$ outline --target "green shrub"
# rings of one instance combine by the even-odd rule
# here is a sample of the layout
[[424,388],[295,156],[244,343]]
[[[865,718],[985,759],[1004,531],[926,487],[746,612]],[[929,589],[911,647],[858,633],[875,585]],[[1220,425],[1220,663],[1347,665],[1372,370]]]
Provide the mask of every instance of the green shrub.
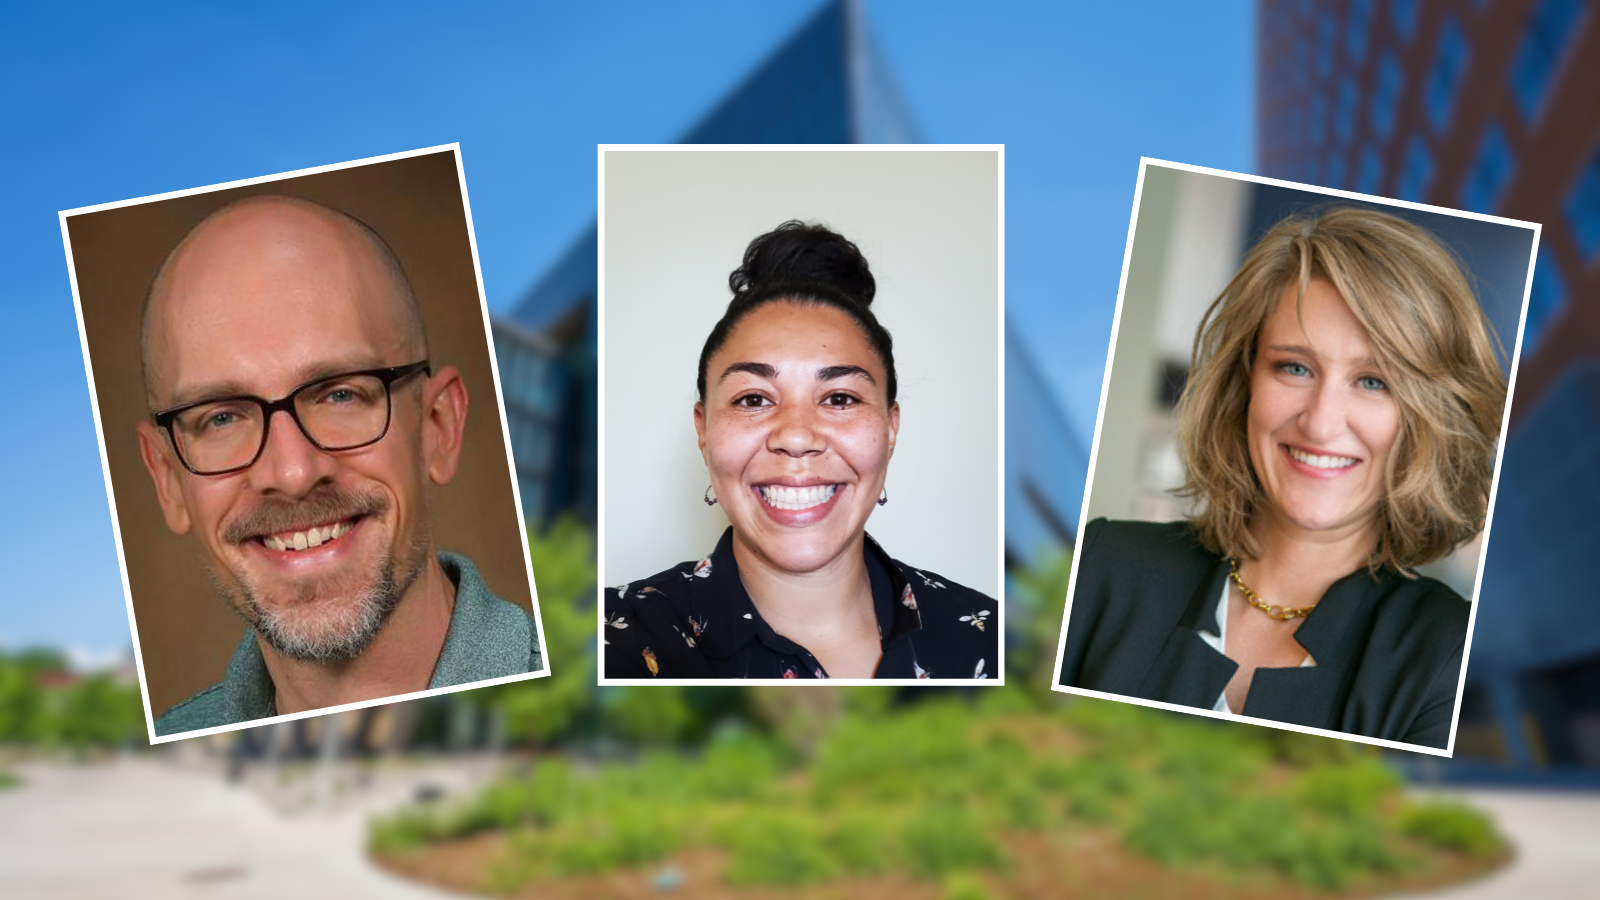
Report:
[[732,856],[724,873],[725,879],[735,887],[762,885],[780,886],[803,885],[830,879],[839,873],[838,866],[816,821],[802,814],[788,813],[754,813],[740,827],[731,829],[727,837]]
[[1067,812],[1084,821],[1100,823],[1109,822],[1113,817],[1116,802],[1130,796],[1139,784],[1139,780],[1128,764],[1120,760],[1097,757],[1086,757],[1073,764],[1053,766],[1048,776],[1049,782],[1065,796]]
[[1154,797],[1137,808],[1124,834],[1124,841],[1132,849],[1165,865],[1176,865],[1188,863],[1216,850],[1220,845],[1214,828],[1213,809],[1196,798],[1180,792],[1163,798]]
[[851,807],[841,814],[827,834],[826,843],[828,852],[847,874],[872,875],[885,873],[903,866],[903,852],[897,843],[898,817],[891,810],[881,807]]
[[665,814],[648,804],[612,800],[599,810],[550,830],[523,832],[516,841],[518,854],[526,861],[547,863],[554,875],[587,875],[602,874],[623,868],[635,868],[658,862],[675,852],[682,844],[684,833],[679,815]]
[[1484,814],[1458,803],[1442,801],[1428,801],[1409,805],[1402,810],[1397,819],[1397,827],[1400,832],[1436,847],[1462,852],[1475,856],[1487,855],[1500,847],[1500,841],[1491,822]]
[[846,797],[877,802],[907,802],[924,797],[930,791],[966,795],[976,790],[979,751],[971,736],[970,719],[962,708],[948,703],[925,703],[918,707],[874,722],[850,716],[843,720],[819,747],[811,767],[812,796],[819,805],[828,806]]
[[982,826],[968,810],[954,806],[937,805],[928,807],[907,821],[901,832],[901,841],[912,876],[927,879],[937,879],[954,872],[977,869],[999,869],[1005,864],[1004,854],[988,829]]
[[765,796],[771,784],[778,778],[783,766],[783,754],[772,743],[750,734],[741,734],[712,744],[705,752],[691,779],[698,792],[706,796],[724,800],[745,799],[754,800]]
[[1323,764],[1306,769],[1296,779],[1290,789],[1291,796],[1304,807],[1321,814],[1344,818],[1370,815],[1376,812],[1382,800],[1393,795],[1400,789],[1402,782],[1396,773],[1376,757],[1366,757],[1335,765]]
[[437,839],[434,823],[434,813],[430,807],[402,810],[390,816],[374,820],[369,824],[368,847],[370,852],[381,854],[401,853],[418,848]]
[[942,900],[989,900],[990,894],[982,881],[970,873],[955,873],[945,880],[941,894]]

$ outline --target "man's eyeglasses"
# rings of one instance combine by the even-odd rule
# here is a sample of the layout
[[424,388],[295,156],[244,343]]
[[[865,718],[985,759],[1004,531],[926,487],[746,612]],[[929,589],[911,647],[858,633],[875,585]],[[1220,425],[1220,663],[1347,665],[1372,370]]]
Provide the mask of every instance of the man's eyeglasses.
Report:
[[419,371],[430,373],[427,359],[407,365],[345,373],[303,384],[281,399],[270,401],[249,394],[217,398],[155,412],[154,424],[166,430],[182,464],[195,475],[220,475],[248,468],[258,459],[265,445],[271,420],[276,411],[287,412],[311,444],[324,451],[350,450],[372,444],[384,438],[391,420],[391,386]]

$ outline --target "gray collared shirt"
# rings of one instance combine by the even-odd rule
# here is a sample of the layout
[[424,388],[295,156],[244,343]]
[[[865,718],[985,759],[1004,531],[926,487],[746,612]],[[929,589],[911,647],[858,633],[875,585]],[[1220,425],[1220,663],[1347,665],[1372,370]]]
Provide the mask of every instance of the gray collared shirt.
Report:
[[[442,551],[437,559],[456,586],[456,600],[444,644],[427,687],[432,689],[543,670],[543,665],[534,618],[523,609],[492,594],[471,561],[464,556]],[[275,691],[253,629],[248,629],[232,656],[224,680],[175,705],[156,719],[155,733],[162,736],[274,716]]]

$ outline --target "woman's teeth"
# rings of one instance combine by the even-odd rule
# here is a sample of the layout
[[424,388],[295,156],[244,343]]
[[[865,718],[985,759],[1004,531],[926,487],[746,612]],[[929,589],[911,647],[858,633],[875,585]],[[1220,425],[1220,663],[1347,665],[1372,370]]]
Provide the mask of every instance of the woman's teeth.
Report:
[[1334,456],[1309,454],[1291,447],[1288,452],[1295,460],[1315,468],[1326,469],[1337,469],[1352,466],[1360,460],[1353,458]]
[[315,547],[342,536],[350,531],[354,525],[347,520],[326,526],[316,527],[304,531],[280,533],[266,536],[261,540],[268,549],[279,551],[297,551]]
[[774,485],[758,487],[765,502],[777,509],[786,510],[803,510],[826,503],[834,495],[837,485],[829,485],[797,488]]

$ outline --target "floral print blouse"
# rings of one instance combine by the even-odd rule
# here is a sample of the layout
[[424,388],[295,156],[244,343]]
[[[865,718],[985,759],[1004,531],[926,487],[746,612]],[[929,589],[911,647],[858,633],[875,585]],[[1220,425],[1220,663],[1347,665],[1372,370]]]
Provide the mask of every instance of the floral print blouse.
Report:
[[[732,528],[726,529],[710,557],[683,564],[644,580],[606,589],[603,649],[605,677],[623,679],[684,678],[828,678],[826,671],[808,650],[781,635],[765,622],[742,586],[732,548]],[[997,669],[1000,631],[996,601],[935,574],[895,561],[867,534],[864,552],[884,654],[874,676],[880,679],[986,679]]]

